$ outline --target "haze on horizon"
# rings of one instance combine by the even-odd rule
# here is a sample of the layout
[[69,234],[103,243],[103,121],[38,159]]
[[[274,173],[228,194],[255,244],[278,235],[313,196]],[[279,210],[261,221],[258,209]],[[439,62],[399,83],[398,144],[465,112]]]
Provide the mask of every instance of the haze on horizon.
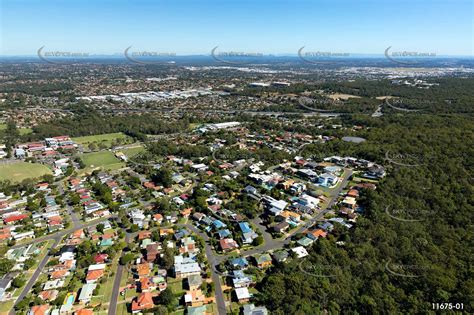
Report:
[[305,46],[308,51],[324,51],[382,55],[387,46],[392,46],[394,51],[409,51],[434,53],[438,56],[473,56],[473,3],[467,0],[445,1],[414,0],[381,1],[371,0],[354,1],[344,0],[297,1],[265,0],[256,2],[248,1],[185,0],[175,1],[99,1],[94,4],[76,0],[65,2],[59,0],[47,1],[25,0],[20,1],[4,0],[1,5],[1,29],[0,56],[34,56],[42,45],[51,51],[85,52],[98,55],[120,54],[129,46],[142,51],[174,52],[178,55],[209,55],[210,50],[217,45],[221,51],[254,52],[265,54],[295,55],[300,47]]

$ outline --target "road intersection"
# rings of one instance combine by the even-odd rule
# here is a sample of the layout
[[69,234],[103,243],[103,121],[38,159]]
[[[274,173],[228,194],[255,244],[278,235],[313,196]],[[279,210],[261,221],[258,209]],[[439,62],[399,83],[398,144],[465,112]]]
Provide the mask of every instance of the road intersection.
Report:
[[[352,170],[345,170],[343,179],[334,190],[326,207],[306,223],[283,238],[279,239],[274,239],[261,222],[259,218],[250,220],[261,232],[265,242],[260,246],[252,249],[240,252],[239,254],[244,257],[263,253],[279,249],[290,243],[293,236],[304,231],[317,223],[326,213],[330,211],[337,200],[340,193],[347,184],[352,174]],[[222,291],[222,287],[220,274],[215,267],[230,257],[230,253],[221,255],[214,252],[210,244],[210,238],[200,230],[191,224],[179,224],[179,226],[187,228],[198,235],[205,241],[204,246],[205,251],[210,267],[211,276],[215,286],[215,294],[218,312],[218,315],[227,314],[227,310],[225,299]],[[84,223],[79,221],[72,207],[68,207],[68,211],[73,223],[73,227],[49,235],[34,239],[10,247],[15,248],[48,240],[55,240],[51,248],[56,248],[59,244],[63,237],[79,229],[85,228],[96,225],[111,218],[118,218],[115,214]],[[122,274],[125,266],[119,264],[115,276],[108,314],[112,315],[116,314],[116,310],[120,293],[120,286]],[[44,268],[50,256],[46,255],[40,263],[38,267],[14,303],[16,305],[28,294]],[[125,242],[128,243],[133,239],[134,234],[126,233]],[[14,315],[14,309],[8,315]]]

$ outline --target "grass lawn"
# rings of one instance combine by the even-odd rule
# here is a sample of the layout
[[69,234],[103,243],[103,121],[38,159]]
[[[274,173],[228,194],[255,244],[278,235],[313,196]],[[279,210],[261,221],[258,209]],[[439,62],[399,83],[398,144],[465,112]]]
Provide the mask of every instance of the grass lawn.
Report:
[[41,243],[41,251],[35,259],[35,264],[26,272],[31,274],[32,275],[39,265],[39,264],[47,254],[49,250],[54,242],[53,240],[48,240],[46,241]]
[[7,315],[9,312],[13,307],[14,302],[15,301],[11,300],[6,302],[1,302],[0,305],[0,314],[3,315]]
[[97,145],[102,144],[106,145],[107,147],[111,147],[113,141],[118,139],[122,139],[124,144],[128,140],[132,139],[131,138],[120,132],[118,133],[113,133],[97,135],[78,137],[72,138],[72,140],[78,144],[85,145],[87,145],[95,142]]
[[121,303],[123,304],[118,304],[117,307],[117,315],[124,315],[129,314],[127,308],[127,304],[125,303]]
[[38,178],[44,175],[53,173],[47,166],[40,164],[35,163],[19,162],[16,163],[8,164],[4,164],[0,165],[0,181],[7,180],[14,182],[20,182],[27,178]]
[[115,281],[115,276],[116,274],[119,261],[120,255],[116,255],[114,259],[112,264],[109,269],[109,276],[107,282],[103,287],[103,291],[105,298],[106,301],[110,300],[112,293],[113,289],[113,285]]
[[[113,286],[115,279],[115,274],[117,270],[118,262],[120,255],[117,255],[117,256],[113,261],[112,265],[107,267],[107,279],[105,283],[101,283],[100,286],[99,292],[96,297],[95,295],[92,299],[92,304],[98,303],[102,303],[103,304],[110,300],[112,295]],[[114,273],[114,275],[111,274]]]
[[213,314],[218,314],[217,307],[218,306],[214,303],[210,304],[209,304],[205,307],[208,309],[206,309],[208,313]]
[[129,274],[127,270],[127,268],[123,268],[122,276],[121,278],[120,287],[124,287],[128,284],[128,280]]
[[353,181],[355,182],[353,183],[359,183],[364,182],[377,184],[378,182],[378,180],[366,178],[360,177],[354,177]]
[[184,294],[185,292],[184,288],[183,287],[183,279],[178,279],[170,277],[168,277],[168,287],[172,289],[173,293],[176,295]]
[[141,145],[136,147],[130,148],[125,148],[120,150],[118,150],[122,152],[129,158],[133,157],[141,153],[146,151],[146,149],[142,146]]
[[[34,131],[30,128],[18,128],[18,131],[20,135],[23,135],[28,134],[33,132]],[[7,128],[7,124],[0,124],[0,132],[1,132]]]
[[115,157],[114,153],[109,151],[102,151],[98,152],[86,153],[81,156],[82,160],[86,166],[85,172],[91,171],[96,168],[102,168],[110,170],[118,169],[125,166],[125,164]]

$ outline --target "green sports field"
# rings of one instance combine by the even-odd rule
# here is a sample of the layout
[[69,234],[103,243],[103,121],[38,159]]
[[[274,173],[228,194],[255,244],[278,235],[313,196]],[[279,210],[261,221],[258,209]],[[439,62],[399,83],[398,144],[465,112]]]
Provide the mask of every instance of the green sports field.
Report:
[[100,152],[86,153],[81,156],[82,160],[86,166],[85,172],[87,172],[96,168],[100,168],[112,170],[118,169],[126,165],[114,156],[113,152],[107,151],[102,151]]
[[106,145],[107,147],[111,146],[113,141],[118,139],[122,139],[125,143],[126,140],[132,139],[131,138],[122,133],[108,133],[110,134],[105,134],[88,136],[78,137],[72,138],[73,141],[79,144],[83,145],[87,145],[91,143],[96,143],[97,145],[102,144]]
[[0,164],[0,181],[7,180],[14,182],[20,182],[27,178],[38,178],[44,175],[48,174],[52,174],[52,172],[47,166],[40,164],[35,163],[19,162],[9,164]]
[[120,150],[118,150],[122,152],[129,158],[133,157],[137,155],[146,151],[146,150],[142,145],[130,148],[125,148]]

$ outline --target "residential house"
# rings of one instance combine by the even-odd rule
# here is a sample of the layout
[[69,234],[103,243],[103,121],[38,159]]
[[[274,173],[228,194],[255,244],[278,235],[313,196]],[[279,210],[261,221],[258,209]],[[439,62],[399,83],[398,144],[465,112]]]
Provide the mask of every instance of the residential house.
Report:
[[355,209],[356,207],[356,199],[353,197],[346,196],[342,202],[341,203],[342,206],[345,207],[352,209]]
[[56,299],[59,293],[59,291],[57,290],[50,290],[46,291],[41,291],[38,295],[39,298],[44,301],[52,301]]
[[188,277],[192,275],[198,275],[201,273],[201,269],[198,263],[193,260],[192,258],[186,257],[179,255],[180,256],[175,256],[175,262],[174,267],[175,277],[178,278],[184,278]]
[[205,302],[206,300],[205,296],[200,289],[197,290],[189,291],[185,294],[184,299],[185,305],[194,307],[198,306],[202,306]]
[[29,312],[28,311],[28,315],[49,315],[51,311],[51,309],[50,305],[46,304],[44,305],[38,305],[32,306]]
[[226,223],[225,225],[222,221],[218,220],[214,220],[212,223],[216,230],[220,230],[221,229],[226,228]]
[[270,255],[266,253],[255,257],[256,262],[258,267],[260,268],[264,268],[269,266],[272,265],[272,260]]
[[236,288],[235,291],[236,296],[239,303],[248,303],[251,297],[249,290],[245,287],[240,287],[242,288]]
[[221,230],[217,231],[217,232],[219,239],[223,239],[228,237],[232,235],[232,234],[228,229],[225,229]]
[[86,283],[90,284],[95,283],[101,278],[104,276],[104,270],[89,270],[86,277]]
[[318,229],[311,231],[306,234],[307,237],[313,240],[317,240],[320,236],[321,237],[325,238],[327,236],[327,232],[322,229]]
[[140,292],[149,292],[153,290],[156,290],[156,285],[152,282],[150,278],[146,277],[144,278],[140,278],[139,281],[139,286]]
[[139,313],[143,311],[154,307],[153,297],[151,293],[149,292],[142,292],[139,296],[132,301],[131,309],[133,314]]
[[160,245],[156,243],[152,243],[154,244],[148,244],[146,247],[146,261],[149,262],[155,262],[158,257],[159,257],[160,251]]
[[236,241],[232,239],[228,238],[227,239],[223,239],[219,241],[220,247],[222,251],[227,252],[231,251],[238,248],[239,247]]
[[163,218],[162,214],[161,214],[157,213],[159,214],[154,214],[153,216],[153,220],[158,223],[161,224],[163,220]]
[[160,237],[164,237],[170,234],[174,234],[175,232],[173,228],[160,228],[159,233],[160,233]]
[[243,306],[243,315],[268,315],[269,312],[265,306],[259,306],[257,307],[253,304],[247,304]]
[[85,304],[90,302],[92,298],[93,294],[93,291],[96,289],[97,285],[96,283],[87,283],[82,286],[78,299],[79,301],[80,302]]
[[330,173],[324,173],[318,177],[318,182],[317,180],[318,185],[326,187],[330,187],[336,184],[338,180],[338,177]]
[[367,171],[364,175],[364,177],[375,179],[380,179],[384,177],[385,177],[386,173],[384,167],[379,165],[374,165],[370,167],[369,167]]
[[278,233],[284,233],[289,228],[289,224],[285,221],[283,221],[273,226],[273,230]]
[[203,281],[201,275],[190,275],[187,279],[188,286],[189,290],[196,290],[200,288]]
[[276,262],[281,263],[286,262],[289,256],[288,252],[285,250],[280,250],[282,251],[277,251],[272,254],[273,258]]
[[52,280],[45,282],[43,286],[43,290],[49,290],[54,289],[61,288],[64,286],[65,282],[66,281],[59,279],[55,279],[57,280]]
[[250,276],[245,275],[243,271],[241,270],[234,270],[232,273],[232,280],[234,288],[237,288],[248,287],[255,284],[255,283],[250,277]]
[[139,277],[145,277],[149,275],[150,273],[150,263],[144,262],[146,263],[143,263],[137,264],[136,269],[137,269],[137,273]]
[[309,255],[305,248],[301,246],[293,248],[290,250],[292,251],[296,254],[298,258],[302,258],[307,256]]
[[241,228],[242,234],[242,240],[243,244],[250,244],[252,243],[254,239],[258,237],[258,234],[253,231],[250,227],[248,223],[249,222],[240,222],[239,225],[240,230]]
[[180,253],[182,254],[187,253],[194,254],[198,252],[199,252],[199,248],[197,247],[195,242],[193,238],[191,237],[186,237],[181,240],[181,245],[179,249]]
[[93,310],[89,309],[81,309],[77,311],[73,314],[76,315],[93,315]]
[[305,237],[302,238],[297,241],[298,244],[304,247],[307,247],[311,245],[314,241],[314,240],[310,238],[305,236]]
[[240,269],[246,269],[248,266],[249,265],[247,259],[244,257],[239,257],[231,260],[230,261],[231,266],[235,269],[237,268]]
[[325,221],[327,222],[323,222],[323,223],[318,225],[321,229],[327,232],[331,232],[334,228],[333,224],[330,224],[332,223]]
[[198,212],[195,212],[192,216],[194,220],[197,220],[195,221],[199,222],[206,217],[206,215],[202,213]]

